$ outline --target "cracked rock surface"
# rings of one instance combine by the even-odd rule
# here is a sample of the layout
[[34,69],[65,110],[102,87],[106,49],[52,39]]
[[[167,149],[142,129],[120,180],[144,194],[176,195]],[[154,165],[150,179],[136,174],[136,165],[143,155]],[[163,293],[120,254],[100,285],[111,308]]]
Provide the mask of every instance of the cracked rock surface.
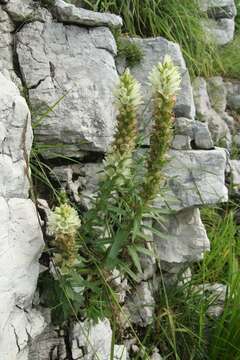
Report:
[[45,144],[65,144],[64,151],[65,155],[79,157],[79,150],[105,151],[112,139],[115,115],[112,92],[118,79],[114,59],[116,52],[116,46],[113,36],[107,27],[99,27],[90,29],[71,25],[67,26],[60,23],[50,22],[45,23],[35,22],[23,27],[17,35],[17,52],[21,71],[25,85],[28,89],[30,103],[35,113],[40,114],[55,105],[54,110],[47,115],[35,130],[37,140]]
[[1,306],[0,315],[0,348],[1,360],[28,360],[28,342],[42,331],[45,325],[42,316],[36,311],[31,308],[32,299],[35,291],[39,270],[39,265],[38,261],[43,245],[41,229],[39,224],[35,206],[28,197],[29,186],[28,177],[28,161],[32,140],[31,120],[27,105],[14,84],[0,73],[0,141],[1,145],[0,158],[0,215],[1,219],[0,228],[0,301]]

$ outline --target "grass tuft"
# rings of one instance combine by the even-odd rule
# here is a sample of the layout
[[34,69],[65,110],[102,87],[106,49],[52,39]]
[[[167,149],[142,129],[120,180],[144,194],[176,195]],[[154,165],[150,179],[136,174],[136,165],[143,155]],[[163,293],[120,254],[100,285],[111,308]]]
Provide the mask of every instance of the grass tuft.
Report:
[[200,12],[196,0],[183,0],[179,1],[173,0],[116,0],[112,1],[106,0],[82,0],[87,8],[97,11],[106,11],[115,13],[121,15],[124,22],[123,31],[133,36],[150,37],[162,36],[171,41],[179,43],[181,48],[191,75],[202,75],[209,76],[214,73],[215,63],[220,66],[217,49],[213,43],[206,42],[206,36],[201,24],[201,18],[205,15]]

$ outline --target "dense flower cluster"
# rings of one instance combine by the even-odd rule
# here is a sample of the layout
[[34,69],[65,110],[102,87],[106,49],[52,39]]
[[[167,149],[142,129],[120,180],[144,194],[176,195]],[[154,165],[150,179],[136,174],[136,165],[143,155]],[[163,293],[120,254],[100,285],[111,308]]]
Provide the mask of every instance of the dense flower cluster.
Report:
[[173,116],[172,113],[176,99],[176,94],[180,87],[181,77],[178,68],[173,63],[170,57],[166,56],[162,62],[155,66],[150,74],[149,78],[152,89],[153,111],[154,125],[150,137],[150,149],[147,161],[147,172],[144,181],[142,192],[142,197],[145,203],[152,201],[159,192],[160,188],[160,184],[163,178],[162,169],[166,161],[166,154],[170,146],[172,138],[172,120]]
[[118,111],[117,118],[117,127],[113,143],[104,163],[105,173],[108,178],[114,179],[115,184],[120,186],[124,183],[126,179],[130,177],[131,172],[132,154],[136,146],[136,141],[138,132],[137,129],[137,114],[138,108],[142,101],[140,88],[140,84],[133,77],[128,68],[120,78],[119,83],[115,91],[115,103]]
[[57,264],[63,269],[70,267],[74,264],[77,256],[76,237],[77,231],[81,225],[81,222],[75,209],[69,205],[65,203],[55,208],[51,213],[49,217],[48,224],[49,231],[54,235],[54,239],[53,244],[55,248],[55,255],[54,257]]
[[54,211],[52,211],[49,217],[48,223],[49,231],[55,235],[62,234],[75,234],[81,224],[77,211],[74,208],[67,204],[61,204],[60,206],[56,207]]
[[117,119],[117,128],[116,132],[112,146],[112,152],[116,151],[120,153],[121,155],[129,153],[130,154],[134,149],[136,144],[137,130],[137,112],[138,108],[141,103],[140,85],[134,78],[130,73],[131,72],[127,69],[121,77],[119,83],[115,92],[115,101],[117,108],[118,112]]
[[153,68],[149,76],[149,80],[152,87],[153,92],[162,96],[169,99],[174,96],[175,96],[177,92],[180,88],[181,77],[179,71],[175,65],[174,65],[172,60],[170,56],[166,55],[162,63],[159,63],[155,66]]

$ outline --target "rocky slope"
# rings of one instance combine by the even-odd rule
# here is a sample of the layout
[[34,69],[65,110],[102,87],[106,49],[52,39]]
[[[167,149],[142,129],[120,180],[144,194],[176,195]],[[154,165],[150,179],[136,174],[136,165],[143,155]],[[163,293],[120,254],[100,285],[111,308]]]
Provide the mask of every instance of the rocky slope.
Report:
[[[0,212],[2,220],[0,226],[1,245],[0,258],[0,301],[2,305],[0,316],[0,348],[1,360],[66,359],[95,359],[95,352],[103,359],[109,360],[112,332],[107,319],[94,327],[87,321],[76,324],[66,335],[61,328],[52,327],[47,311],[42,315],[32,306],[39,270],[38,258],[44,245],[39,220],[34,204],[29,198],[30,183],[29,160],[32,138],[30,106],[34,123],[38,118],[36,114],[53,109],[35,129],[34,137],[42,145],[65,144],[56,151],[46,150],[43,157],[56,159],[59,151],[70,158],[78,159],[80,164],[70,163],[53,167],[53,172],[74,199],[85,207],[90,206],[86,198],[96,190],[98,173],[102,166],[99,161],[111,142],[115,121],[112,91],[126,65],[125,58],[118,59],[116,44],[110,28],[121,26],[121,19],[114,15],[91,12],[57,0],[51,14],[35,0],[10,0],[0,2],[0,82],[0,134],[1,142],[0,165]],[[240,108],[240,87],[238,83],[225,82],[219,77],[209,79],[197,78],[192,84],[179,46],[160,37],[152,39],[130,39],[143,49],[143,60],[132,68],[133,75],[142,83],[146,105],[148,101],[147,75],[152,66],[169,53],[180,69],[183,78],[181,92],[177,100],[176,109],[175,135],[169,161],[165,169],[168,180],[169,189],[166,195],[175,214],[166,218],[167,228],[161,230],[171,235],[170,241],[153,235],[166,272],[175,273],[185,264],[200,259],[204,251],[209,250],[209,241],[200,217],[199,206],[228,201],[228,193],[225,184],[225,172],[232,171],[235,186],[240,187],[239,160],[228,162],[228,151],[233,143],[240,147],[240,134],[238,125],[226,110],[236,111]],[[145,327],[151,320],[154,304],[150,285],[153,280],[154,264],[147,262],[135,294],[127,297],[125,302],[133,322]],[[232,40],[236,10],[233,1],[202,1],[203,10],[208,13],[207,25],[222,44]],[[126,348],[116,344],[116,359],[127,358]],[[90,332],[94,347],[88,347],[83,331]],[[140,310],[131,311],[131,303],[138,303]],[[141,129],[147,133],[146,123],[140,123]],[[158,199],[157,206],[162,207],[164,202]],[[28,104],[19,92],[26,95]]]

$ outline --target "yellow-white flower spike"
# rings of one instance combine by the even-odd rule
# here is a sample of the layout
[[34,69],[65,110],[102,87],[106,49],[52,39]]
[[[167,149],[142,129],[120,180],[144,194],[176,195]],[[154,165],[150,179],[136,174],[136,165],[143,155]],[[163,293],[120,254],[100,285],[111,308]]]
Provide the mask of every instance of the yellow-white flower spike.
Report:
[[162,63],[159,63],[154,67],[149,76],[149,80],[152,86],[154,92],[156,92],[163,96],[163,97],[168,98],[175,96],[179,89],[180,89],[181,77],[178,67],[174,65],[172,60],[170,56],[166,55]]
[[139,82],[136,80],[134,78],[131,74],[129,69],[126,69],[124,73],[120,76],[120,80],[114,94],[116,99],[115,102],[117,106],[119,109],[123,106],[130,106],[134,108],[135,109],[139,108],[138,107],[142,102],[141,90],[141,86]]
[[75,235],[81,224],[81,222],[77,212],[74,208],[67,204],[62,204],[58,207],[56,207],[54,211],[51,211],[48,222],[48,227],[50,232],[55,235],[62,234],[64,234]]

